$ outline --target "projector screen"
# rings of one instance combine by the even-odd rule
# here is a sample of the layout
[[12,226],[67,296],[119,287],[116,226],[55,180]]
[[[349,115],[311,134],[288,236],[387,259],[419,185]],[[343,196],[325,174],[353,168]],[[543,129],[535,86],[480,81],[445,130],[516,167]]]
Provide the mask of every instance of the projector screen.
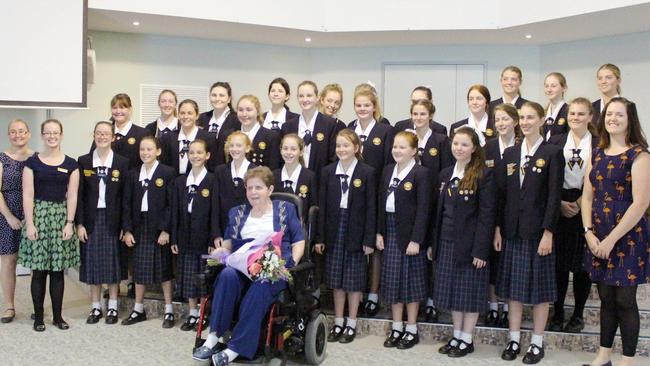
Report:
[[53,108],[86,108],[86,54],[87,0],[50,1],[46,0],[7,1],[0,12],[0,46],[4,54],[0,60],[0,107]]

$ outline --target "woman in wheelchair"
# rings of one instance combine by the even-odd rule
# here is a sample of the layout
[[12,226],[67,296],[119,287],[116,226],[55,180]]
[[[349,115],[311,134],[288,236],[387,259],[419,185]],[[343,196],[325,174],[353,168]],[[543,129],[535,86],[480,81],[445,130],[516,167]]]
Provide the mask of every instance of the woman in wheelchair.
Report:
[[[206,361],[211,358],[215,366],[227,365],[239,355],[248,358],[253,358],[257,350],[263,318],[278,295],[287,285],[286,281],[267,282],[253,281],[234,268],[226,267],[221,271],[214,284],[210,330],[204,345],[196,349],[192,355],[195,360]],[[294,205],[284,201],[271,200],[270,196],[273,191],[274,176],[268,167],[256,167],[246,173],[244,181],[249,204],[233,207],[229,213],[229,223],[225,232],[223,245],[215,250],[225,254],[236,250],[251,239],[264,238],[275,232],[283,231],[281,254],[288,268],[298,263],[303,255],[305,242],[301,223]],[[232,328],[233,314],[239,304],[239,320]],[[230,340],[226,346],[223,338],[224,332],[233,330]]]

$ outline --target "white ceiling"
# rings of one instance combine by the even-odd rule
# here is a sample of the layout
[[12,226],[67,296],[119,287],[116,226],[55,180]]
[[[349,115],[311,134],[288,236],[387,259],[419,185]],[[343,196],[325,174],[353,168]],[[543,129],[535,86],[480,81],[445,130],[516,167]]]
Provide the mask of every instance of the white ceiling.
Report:
[[[570,41],[639,32],[650,31],[650,3],[636,5],[561,18],[500,29],[444,30],[407,30],[363,32],[322,32],[212,20],[98,9],[89,9],[88,26],[90,30],[148,34],[162,35],[289,46],[317,48],[379,46],[434,45],[501,44],[522,45],[537,45]],[[311,37],[312,43],[305,43],[305,37]],[[136,28],[132,23],[137,20],[141,25]],[[532,39],[525,39],[525,34],[532,34]]]

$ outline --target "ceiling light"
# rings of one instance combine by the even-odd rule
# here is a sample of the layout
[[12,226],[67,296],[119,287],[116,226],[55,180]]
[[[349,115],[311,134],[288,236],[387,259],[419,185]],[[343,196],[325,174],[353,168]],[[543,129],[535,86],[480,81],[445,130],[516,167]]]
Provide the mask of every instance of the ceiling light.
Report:
[[139,26],[140,24],[140,22],[138,21],[134,21],[132,24],[135,26]]
[[525,37],[527,39],[531,39],[532,37],[532,35],[530,34],[526,34]]
[[305,42],[309,43],[310,42],[313,40],[309,37],[306,37],[305,40]]

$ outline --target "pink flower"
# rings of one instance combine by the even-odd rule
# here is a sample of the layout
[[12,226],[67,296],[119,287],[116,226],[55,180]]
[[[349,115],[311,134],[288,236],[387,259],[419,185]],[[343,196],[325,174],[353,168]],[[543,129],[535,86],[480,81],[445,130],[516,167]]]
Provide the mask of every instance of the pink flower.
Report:
[[259,262],[254,262],[254,263],[250,265],[248,269],[251,276],[256,276],[261,272],[262,268],[261,264],[257,263]]

